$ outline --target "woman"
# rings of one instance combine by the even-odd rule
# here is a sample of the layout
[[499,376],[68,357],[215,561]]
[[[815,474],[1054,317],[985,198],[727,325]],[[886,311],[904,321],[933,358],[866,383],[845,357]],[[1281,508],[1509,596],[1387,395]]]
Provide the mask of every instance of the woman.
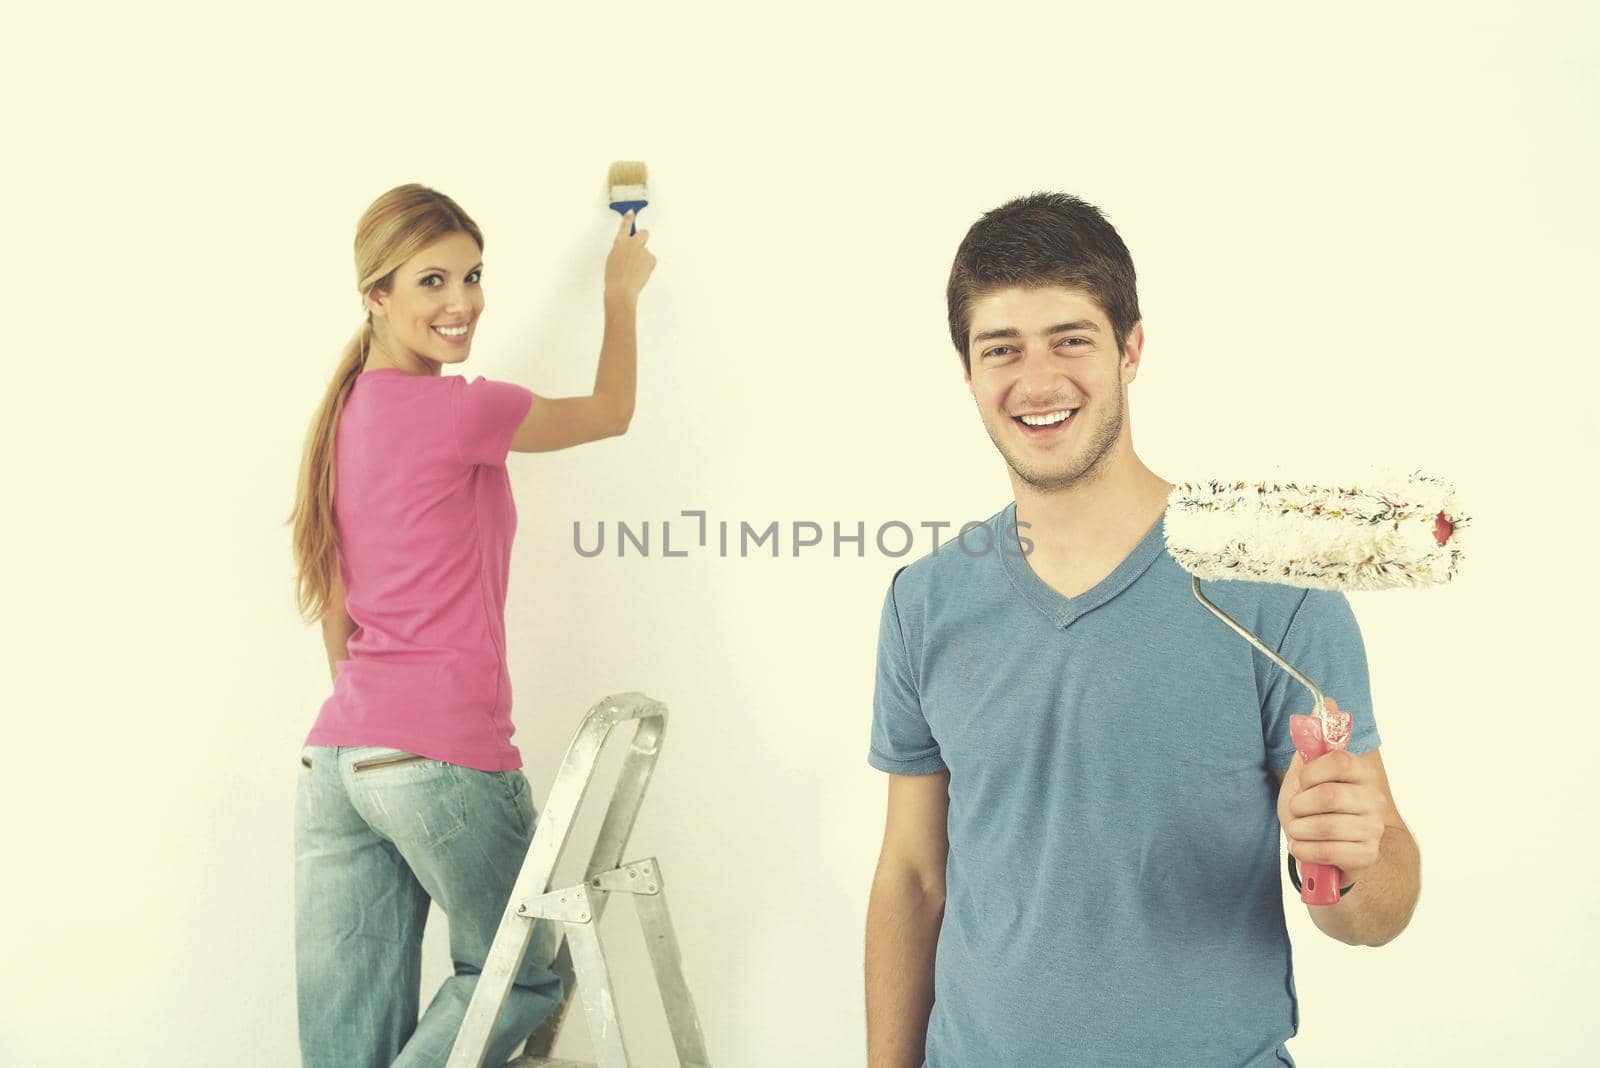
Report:
[[[300,1045],[305,1066],[417,1068],[445,1064],[534,830],[535,810],[512,736],[511,690],[505,657],[504,605],[516,515],[505,465],[509,453],[553,450],[624,433],[635,406],[636,300],[654,265],[645,229],[630,237],[631,213],[621,223],[605,266],[605,325],[593,394],[550,400],[510,382],[441,374],[442,366],[466,361],[483,306],[481,232],[451,198],[411,183],[379,196],[358,222],[354,256],[367,319],[347,347],[307,437],[293,516],[300,610],[321,623],[334,683],[302,751],[296,808],[296,945]],[[501,1065],[560,1001],[561,981],[547,969],[557,941],[552,925],[540,924],[498,1022],[485,1064]],[[418,1020],[421,936],[431,898],[446,912],[454,970]]]

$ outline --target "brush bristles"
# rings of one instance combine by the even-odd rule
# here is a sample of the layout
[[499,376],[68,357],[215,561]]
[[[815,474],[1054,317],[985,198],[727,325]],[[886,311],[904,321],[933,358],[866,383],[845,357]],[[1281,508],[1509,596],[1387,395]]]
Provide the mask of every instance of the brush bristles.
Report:
[[[1337,487],[1271,482],[1209,482],[1177,484],[1169,495],[1164,529],[1169,552],[1180,565],[1201,579],[1251,580],[1331,590],[1372,590],[1442,584],[1454,578],[1461,559],[1460,533],[1470,520],[1460,512],[1452,487],[1441,479],[1415,472],[1400,478],[1386,476],[1368,484]],[[1443,545],[1437,537],[1441,512],[1451,528]]]
[[647,187],[647,169],[645,163],[638,161],[618,161],[611,164],[608,174],[607,185],[613,188],[622,186]]

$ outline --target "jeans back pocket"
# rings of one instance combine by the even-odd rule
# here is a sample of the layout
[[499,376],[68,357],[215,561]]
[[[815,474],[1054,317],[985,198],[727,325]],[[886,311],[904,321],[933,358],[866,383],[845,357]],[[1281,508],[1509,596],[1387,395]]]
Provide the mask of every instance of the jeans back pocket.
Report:
[[389,760],[385,757],[372,762],[358,761],[351,777],[353,799],[373,829],[398,843],[432,846],[445,842],[466,828],[466,806],[456,768],[447,762],[426,758]]

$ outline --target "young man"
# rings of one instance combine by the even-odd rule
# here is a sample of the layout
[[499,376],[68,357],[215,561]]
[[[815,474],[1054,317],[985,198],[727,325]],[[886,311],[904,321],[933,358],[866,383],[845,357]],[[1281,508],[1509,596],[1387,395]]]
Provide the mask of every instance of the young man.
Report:
[[[959,246],[947,291],[951,333],[980,416],[1007,465],[1016,502],[892,578],[881,620],[869,763],[890,774],[886,833],[869,903],[866,974],[870,1068],[1020,1068],[1115,1064],[1293,1065],[1284,1045],[1299,1023],[1278,867],[1280,826],[1296,859],[1338,865],[1353,886],[1337,906],[1308,907],[1319,929],[1347,944],[1381,945],[1406,927],[1419,889],[1419,854],[1388,793],[1361,636],[1344,594],[1253,582],[1208,582],[1207,595],[1321,685],[1355,720],[1350,748],[1302,767],[1289,738],[1288,715],[1310,709],[1306,691],[1214,617],[1192,595],[1189,577],[1164,550],[1164,506],[1171,487],[1134,454],[1127,400],[1144,345],[1131,256],[1099,210],[1070,196],[1038,193],[983,215]],[[1213,407],[1195,419],[1229,417]]]

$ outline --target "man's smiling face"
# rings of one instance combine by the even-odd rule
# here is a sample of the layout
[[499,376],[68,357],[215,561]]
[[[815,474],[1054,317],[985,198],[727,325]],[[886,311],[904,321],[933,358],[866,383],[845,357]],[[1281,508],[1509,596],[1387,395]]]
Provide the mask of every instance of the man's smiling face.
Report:
[[1084,290],[1063,286],[993,289],[972,302],[969,335],[970,370],[965,377],[991,439],[1017,477],[1040,492],[1056,491],[1096,478],[1121,438],[1127,437],[1125,385],[1135,377],[1143,327],[1137,324],[1124,343],[1134,356],[1126,365],[1106,315]]

